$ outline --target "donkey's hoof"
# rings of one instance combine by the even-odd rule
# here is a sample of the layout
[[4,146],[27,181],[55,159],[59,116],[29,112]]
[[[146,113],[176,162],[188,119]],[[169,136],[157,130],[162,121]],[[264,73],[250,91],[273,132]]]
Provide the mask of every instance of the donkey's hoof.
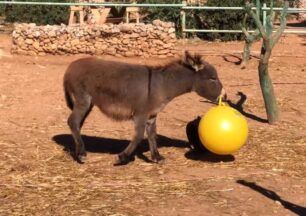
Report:
[[152,161],[155,163],[159,164],[163,164],[165,162],[165,158],[162,156],[158,154],[159,155],[157,155],[153,157],[152,156]]
[[87,159],[86,154],[81,154],[83,155],[80,154],[79,156],[78,154],[76,158],[77,162],[82,164],[86,162],[86,157]]
[[114,166],[126,165],[127,164],[131,161],[130,158],[130,157],[123,153],[120,153],[116,159],[116,162],[115,160]]

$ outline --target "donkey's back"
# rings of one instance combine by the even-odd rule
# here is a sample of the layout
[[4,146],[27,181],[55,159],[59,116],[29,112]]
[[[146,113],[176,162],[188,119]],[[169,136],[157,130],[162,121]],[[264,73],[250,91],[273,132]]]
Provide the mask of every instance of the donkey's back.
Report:
[[148,87],[148,79],[149,73],[148,68],[142,65],[136,65],[118,62],[108,61],[95,58],[84,58],[71,63],[66,72],[64,79],[64,86],[65,90],[70,97],[75,99],[73,103],[80,101],[81,104],[90,100],[92,105],[97,105],[103,113],[112,118],[119,120],[123,120],[132,118],[133,114],[139,111],[145,107],[147,101]]

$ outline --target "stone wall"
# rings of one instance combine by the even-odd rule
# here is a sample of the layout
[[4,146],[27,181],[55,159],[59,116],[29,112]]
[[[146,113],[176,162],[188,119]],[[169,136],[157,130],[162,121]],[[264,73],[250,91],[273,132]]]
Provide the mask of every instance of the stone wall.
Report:
[[34,24],[16,24],[13,33],[13,43],[12,52],[17,54],[30,55],[44,55],[48,54],[61,55],[86,53],[96,55],[103,55],[126,56],[159,57],[163,58],[175,55],[176,53],[175,47],[176,43],[176,38],[174,24],[156,20],[151,24],[134,24],[136,23],[112,25],[114,24],[107,24],[99,26],[68,26],[64,25],[58,26],[37,26]]

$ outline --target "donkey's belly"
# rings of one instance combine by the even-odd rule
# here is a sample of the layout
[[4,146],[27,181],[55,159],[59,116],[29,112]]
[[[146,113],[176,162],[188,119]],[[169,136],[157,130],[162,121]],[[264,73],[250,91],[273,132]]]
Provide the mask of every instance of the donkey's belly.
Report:
[[118,121],[128,120],[132,118],[133,116],[133,111],[131,107],[118,103],[107,103],[103,104],[99,103],[100,104],[95,104],[98,106],[102,113],[103,113],[107,116]]

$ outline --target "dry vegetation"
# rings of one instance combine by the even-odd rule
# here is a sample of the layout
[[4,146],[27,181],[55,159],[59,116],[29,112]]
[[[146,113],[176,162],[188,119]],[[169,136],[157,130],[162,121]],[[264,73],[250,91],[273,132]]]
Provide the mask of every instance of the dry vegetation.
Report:
[[[113,122],[95,110],[89,117],[83,130],[89,155],[87,163],[81,165],[73,161],[69,153],[73,147],[66,121],[69,111],[65,106],[62,90],[62,76],[68,64],[81,56],[62,57],[50,56],[43,57],[11,56],[9,51],[11,44],[9,35],[0,35],[0,120],[1,124],[0,139],[0,215],[166,215],[293,215],[305,213],[306,199],[306,102],[306,38],[297,36],[285,36],[277,46],[272,58],[271,71],[283,118],[278,124],[271,126],[261,121],[265,119],[265,112],[257,77],[258,52],[259,44],[254,47],[255,55],[246,69],[242,71],[237,64],[243,44],[238,42],[224,43],[212,43],[196,42],[181,45],[204,54],[207,60],[216,66],[232,100],[237,102],[236,92],[241,91],[248,97],[243,110],[254,117],[249,119],[250,135],[247,145],[233,156],[220,157],[209,154],[195,154],[189,150],[185,130],[187,123],[202,114],[212,106],[194,94],[190,94],[177,98],[158,117],[158,126],[161,153],[167,158],[164,165],[156,165],[147,162],[148,150],[145,142],[134,162],[122,167],[113,167],[114,156],[127,145],[132,133],[132,124],[128,122],[122,123]],[[116,60],[145,63],[149,60],[120,58]],[[161,61],[150,60],[151,64]]]

